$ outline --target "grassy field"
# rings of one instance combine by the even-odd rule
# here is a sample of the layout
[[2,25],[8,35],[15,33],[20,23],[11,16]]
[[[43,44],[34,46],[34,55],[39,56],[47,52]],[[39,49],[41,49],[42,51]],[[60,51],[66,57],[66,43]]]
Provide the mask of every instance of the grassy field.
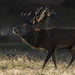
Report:
[[51,58],[50,60],[49,60],[44,70],[42,70],[42,66],[47,53],[45,50],[36,50],[32,49],[27,46],[21,45],[22,44],[18,45],[13,44],[15,45],[9,44],[11,45],[0,45],[0,75],[75,75],[75,64],[74,62],[70,68],[66,70],[66,67],[69,62],[71,57],[67,51],[67,50],[59,50],[56,52],[57,62],[58,68],[59,69],[55,70],[54,65]]

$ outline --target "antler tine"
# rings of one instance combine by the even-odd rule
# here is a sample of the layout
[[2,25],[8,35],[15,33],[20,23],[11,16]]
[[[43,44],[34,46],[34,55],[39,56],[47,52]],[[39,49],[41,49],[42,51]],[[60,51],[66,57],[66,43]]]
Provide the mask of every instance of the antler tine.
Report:
[[40,10],[44,8],[42,7],[40,7]]
[[50,13],[51,15],[53,13],[53,9]]
[[27,17],[31,15],[30,14],[33,12],[29,12],[27,16]]
[[57,13],[52,10],[50,13],[51,14],[55,14]]
[[50,9],[46,6],[44,10],[44,12],[48,12],[49,10]]
[[41,7],[37,10],[39,11],[43,9],[43,7]]
[[19,15],[22,16],[23,16],[24,12],[23,12]]
[[39,8],[38,6],[35,12],[35,16],[36,15],[39,9]]
[[43,8],[44,7],[39,7],[41,8],[37,11],[40,12]]
[[35,15],[39,14],[39,12],[44,8],[42,7],[39,8],[38,7],[35,13]]
[[45,9],[48,10],[50,9],[46,6]]
[[40,10],[39,9],[39,7],[37,7],[36,11]]
[[24,17],[28,14],[26,13],[22,12],[20,15],[22,17]]

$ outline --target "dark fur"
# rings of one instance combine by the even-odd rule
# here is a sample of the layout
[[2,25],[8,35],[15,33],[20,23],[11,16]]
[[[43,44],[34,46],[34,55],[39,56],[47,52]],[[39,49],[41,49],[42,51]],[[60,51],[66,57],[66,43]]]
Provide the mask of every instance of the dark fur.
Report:
[[[75,58],[75,50],[73,48],[75,44],[75,29],[64,29],[54,28],[46,30],[44,29],[39,30],[41,31],[36,31],[34,27],[33,29],[31,26],[22,26],[24,27],[19,27],[15,28],[17,27],[13,28],[13,31],[20,36],[25,40],[28,42],[26,43],[28,43],[32,46],[36,47],[37,48],[44,48],[48,50],[48,53],[44,63],[43,68],[44,68],[47,62],[53,53],[54,53],[55,49],[60,48],[67,48],[71,54],[72,56],[72,58],[68,66],[69,67],[71,65]],[[61,45],[61,47],[59,46],[57,45]]]

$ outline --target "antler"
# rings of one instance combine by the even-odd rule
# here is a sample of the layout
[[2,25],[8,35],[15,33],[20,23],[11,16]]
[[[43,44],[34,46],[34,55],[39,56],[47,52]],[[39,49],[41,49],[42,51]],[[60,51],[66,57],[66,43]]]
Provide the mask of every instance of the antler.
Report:
[[28,18],[30,18],[30,16],[32,12],[27,13],[23,12],[20,14],[22,21],[23,19],[24,23],[28,24],[32,24],[31,23]]
[[50,13],[51,14],[55,14],[57,13],[52,10]]
[[29,12],[27,16],[28,18],[30,16],[32,12]]
[[22,18],[28,15],[26,14],[28,13],[23,12],[19,15],[22,17]]
[[43,7],[40,7],[39,9],[39,6],[35,12],[35,15],[33,19],[30,21],[32,22],[37,19],[35,18],[42,13],[41,12],[43,9]]
[[[21,16],[25,23],[26,22],[28,24],[32,24],[32,25],[37,23],[44,19],[45,17],[50,16],[48,17],[52,17],[57,13],[52,10],[50,12],[50,9],[46,6],[45,8],[41,7],[40,8],[38,7],[35,12],[35,14],[34,12],[32,13],[33,12],[25,13],[23,12],[22,11]],[[34,13],[34,15],[32,16],[35,16],[31,19],[29,18],[31,18],[33,13]],[[30,19],[30,20],[29,21],[29,19]]]
[[41,11],[43,8],[44,7],[40,7],[39,9],[39,6],[35,12],[35,15],[38,15]]
[[40,22],[43,18],[44,20],[44,18],[47,14],[48,11],[49,13],[49,8],[47,7],[46,6],[43,10],[43,7],[41,11],[40,9],[40,12],[37,13],[36,18],[36,22]]

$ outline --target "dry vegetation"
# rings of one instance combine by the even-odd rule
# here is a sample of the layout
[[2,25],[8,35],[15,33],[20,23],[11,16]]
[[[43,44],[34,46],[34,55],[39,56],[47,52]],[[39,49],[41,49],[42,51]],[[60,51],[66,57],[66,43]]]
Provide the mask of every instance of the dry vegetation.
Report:
[[61,50],[63,51],[59,50],[57,52],[57,58],[58,68],[59,69],[55,70],[52,60],[49,60],[49,61],[46,66],[44,70],[42,70],[42,68],[43,62],[47,53],[46,51],[36,50],[34,50],[26,46],[27,47],[22,47],[10,48],[6,48],[4,47],[0,48],[0,75],[75,75],[75,63],[73,63],[71,67],[67,70],[66,71],[66,67],[70,59],[70,56],[68,52],[66,51],[68,50]]

